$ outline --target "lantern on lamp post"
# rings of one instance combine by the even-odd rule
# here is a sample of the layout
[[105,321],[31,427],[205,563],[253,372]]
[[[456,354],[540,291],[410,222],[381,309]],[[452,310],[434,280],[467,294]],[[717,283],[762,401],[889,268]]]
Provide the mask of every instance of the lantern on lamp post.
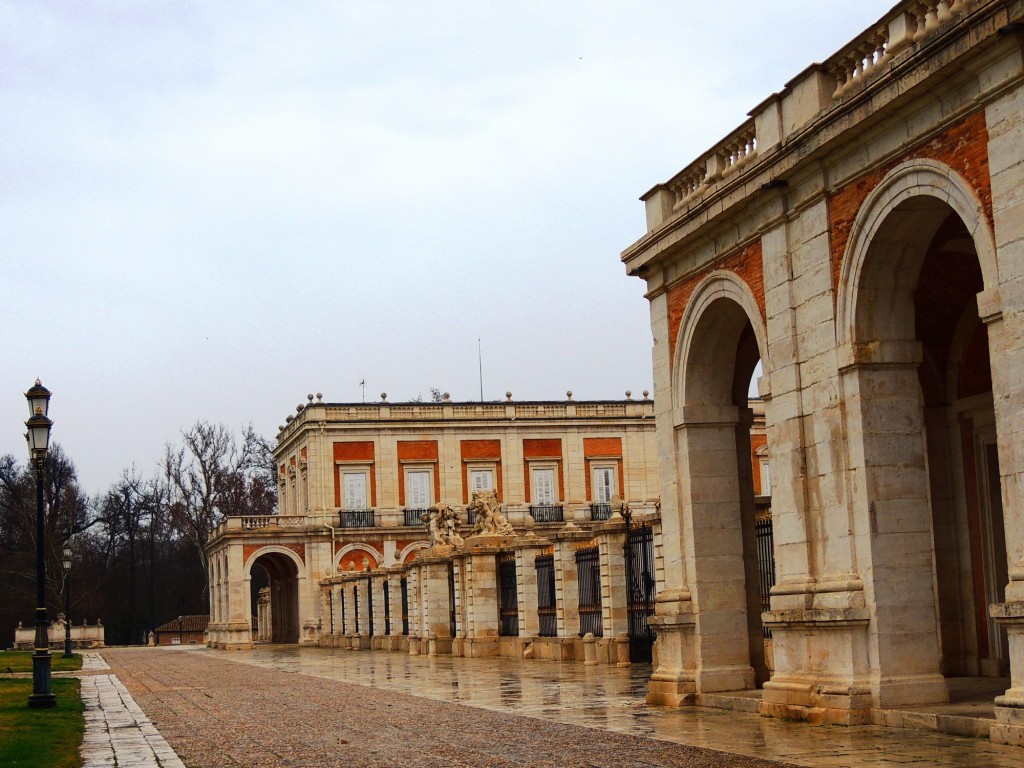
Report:
[[72,649],[71,630],[70,607],[70,572],[72,564],[72,552],[69,539],[64,542],[62,564],[64,572],[65,612],[65,641],[63,658],[69,658],[73,657]]
[[26,435],[31,459],[36,475],[37,524],[36,528],[37,562],[37,605],[35,619],[35,636],[33,660],[33,691],[28,700],[28,706],[34,708],[50,708],[56,705],[56,698],[51,689],[51,662],[45,601],[44,518],[44,477],[49,438],[52,422],[47,416],[51,393],[38,379],[25,395],[29,405],[30,417],[25,423],[28,430]]

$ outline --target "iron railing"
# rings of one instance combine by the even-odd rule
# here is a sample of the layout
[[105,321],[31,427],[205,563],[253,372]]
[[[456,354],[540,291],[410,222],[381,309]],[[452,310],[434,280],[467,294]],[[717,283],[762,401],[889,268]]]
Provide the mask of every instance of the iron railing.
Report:
[[447,567],[448,577],[449,603],[450,637],[456,637],[457,631],[457,623],[455,597],[456,596],[455,587],[455,578],[454,565],[450,560]]
[[372,584],[372,578],[366,578],[367,592],[368,627],[368,633],[371,637],[375,634],[374,629],[374,610]]
[[538,612],[539,628],[538,635],[544,637],[553,637],[557,635],[557,625],[554,558],[551,554],[536,557],[535,562],[538,592]]
[[391,635],[391,621],[390,598],[390,582],[385,580],[383,584],[383,603],[384,611],[385,633],[386,637]]
[[341,630],[343,635],[347,634],[346,605],[346,600],[345,589],[343,586],[340,590],[341,616]]
[[612,508],[610,503],[594,503],[590,504],[591,521],[599,521],[608,520],[612,513]]
[[563,522],[563,508],[561,504],[549,504],[547,505],[530,505],[530,514],[537,523]]
[[401,609],[402,631],[403,636],[409,636],[409,607],[408,582],[406,578],[400,578],[401,598]]
[[361,510],[341,510],[339,513],[339,527],[345,528],[366,527],[374,527],[375,523],[375,514],[373,509],[365,509]]
[[500,601],[499,606],[499,636],[519,636],[518,607],[518,597],[515,555],[513,551],[498,555],[497,560]]
[[360,634],[359,598],[358,584],[353,584],[354,615],[355,619],[355,633],[356,635]]
[[406,526],[417,526],[424,525],[420,515],[428,512],[427,508],[405,508],[403,511],[403,524]]
[[655,633],[648,623],[648,617],[653,615],[655,607],[656,587],[653,535],[653,528],[649,525],[628,526],[626,540],[624,547],[627,590],[627,617],[631,662],[651,662]]
[[577,549],[575,554],[578,574],[580,634],[582,636],[591,633],[597,638],[603,635],[602,607],[599,550],[597,545]]
[[[769,511],[758,519],[756,523],[756,537],[759,571],[759,585],[762,611],[770,611],[770,592],[775,583],[775,566],[772,516]],[[765,638],[772,638],[770,628],[764,627],[763,632]]]

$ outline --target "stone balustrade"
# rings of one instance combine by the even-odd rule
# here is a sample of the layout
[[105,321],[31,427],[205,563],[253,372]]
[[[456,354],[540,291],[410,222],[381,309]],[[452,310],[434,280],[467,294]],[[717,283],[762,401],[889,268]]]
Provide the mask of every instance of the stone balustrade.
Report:
[[752,110],[750,119],[664,184],[658,185],[641,197],[646,205],[648,229],[652,231],[665,221],[702,200],[726,182],[759,164],[752,161],[778,146],[834,106],[835,102],[857,93],[889,68],[899,53],[912,46],[926,43],[968,15],[990,4],[990,0],[906,0],[821,64],[810,67],[786,85],[783,91],[770,97]]
[[[70,634],[73,648],[82,649],[102,648],[105,644],[105,628],[99,619],[94,625],[89,625],[87,621],[79,625],[72,624]],[[62,616],[50,623],[47,629],[49,645],[51,649],[63,649],[66,636],[66,625]],[[35,636],[35,626],[24,627],[20,621],[15,631],[14,648],[18,650],[28,650],[34,648]]]

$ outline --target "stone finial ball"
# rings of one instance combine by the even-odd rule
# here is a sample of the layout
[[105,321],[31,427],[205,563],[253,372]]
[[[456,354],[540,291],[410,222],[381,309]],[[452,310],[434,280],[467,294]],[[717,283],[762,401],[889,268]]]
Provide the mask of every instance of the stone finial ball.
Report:
[[295,408],[296,412],[300,412],[302,411],[304,407],[303,404],[299,403]]
[[512,392],[510,391],[506,391],[505,395],[508,401],[512,399]]
[[626,398],[629,399],[631,398],[632,394],[631,390],[626,390],[625,393]]
[[312,393],[308,393],[307,396],[307,400],[308,402],[312,402],[314,398],[313,394]]
[[566,393],[567,399],[571,400],[573,396],[573,394],[571,390],[567,390]]
[[386,401],[387,395],[387,393],[382,391],[380,395],[381,401]]
[[448,402],[451,398],[451,396],[449,392],[444,392],[443,395],[443,399]]
[[316,398],[318,402],[323,400],[323,396],[321,392],[317,392],[316,394]]
[[644,389],[642,394],[643,394],[644,399],[647,399],[649,396],[649,390]]
[[290,424],[294,419],[294,416],[290,415],[289,414],[286,418],[286,423]]

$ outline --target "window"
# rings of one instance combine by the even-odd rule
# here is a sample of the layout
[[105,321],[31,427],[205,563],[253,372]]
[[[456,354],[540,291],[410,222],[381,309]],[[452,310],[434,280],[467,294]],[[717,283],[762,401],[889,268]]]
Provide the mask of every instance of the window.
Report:
[[490,468],[484,469],[471,469],[469,474],[470,476],[470,492],[481,490],[494,490],[494,470]]
[[600,504],[607,504],[611,502],[612,497],[616,495],[617,491],[616,482],[616,468],[613,466],[595,466],[593,469],[593,502]]
[[766,496],[771,495],[771,490],[770,467],[768,459],[765,457],[760,458],[761,495]]
[[364,510],[369,508],[367,493],[367,473],[363,471],[343,471],[343,509],[348,510]]
[[532,468],[532,487],[533,503],[536,505],[553,505],[557,503],[557,494],[555,478],[555,469],[551,467]]
[[431,471],[426,469],[406,470],[406,507],[412,509],[425,509],[431,506]]

